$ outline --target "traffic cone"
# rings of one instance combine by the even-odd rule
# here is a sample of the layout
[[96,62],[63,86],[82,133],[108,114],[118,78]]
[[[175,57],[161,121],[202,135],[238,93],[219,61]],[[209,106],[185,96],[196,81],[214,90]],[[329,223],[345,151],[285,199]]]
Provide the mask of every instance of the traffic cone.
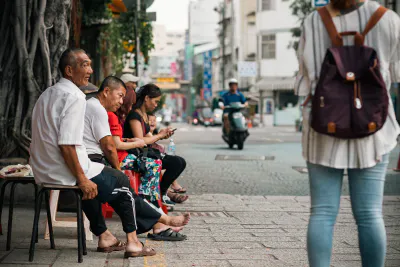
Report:
[[399,172],[400,172],[400,155],[399,153],[399,157],[398,161],[397,166],[394,170],[394,171]]
[[248,125],[247,125],[249,129],[253,127],[252,125],[252,121],[250,120],[248,120]]

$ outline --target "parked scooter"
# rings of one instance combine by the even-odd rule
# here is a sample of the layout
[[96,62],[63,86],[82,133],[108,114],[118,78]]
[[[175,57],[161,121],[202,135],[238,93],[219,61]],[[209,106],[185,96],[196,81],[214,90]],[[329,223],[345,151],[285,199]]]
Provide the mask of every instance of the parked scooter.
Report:
[[248,129],[245,118],[241,111],[241,110],[245,109],[245,106],[239,102],[236,102],[224,107],[228,112],[229,130],[228,134],[226,130],[223,126],[223,134],[222,139],[228,144],[231,149],[237,144],[239,150],[243,150],[245,140],[249,135]]

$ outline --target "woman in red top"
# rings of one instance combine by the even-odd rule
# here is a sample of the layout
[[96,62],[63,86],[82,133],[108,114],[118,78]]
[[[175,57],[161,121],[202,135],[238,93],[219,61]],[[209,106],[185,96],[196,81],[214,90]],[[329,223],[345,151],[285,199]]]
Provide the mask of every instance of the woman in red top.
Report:
[[[123,132],[121,124],[125,116],[130,110],[135,97],[135,92],[131,89],[127,88],[127,92],[122,107],[117,111],[118,116],[112,112],[108,112],[109,123],[112,136],[117,149],[118,157],[120,164],[121,170],[131,170],[138,171],[141,163],[139,159],[133,154],[129,154],[127,150],[131,149],[144,147],[145,145],[144,140],[137,138],[122,138]],[[138,191],[139,195],[159,208],[158,201],[160,199],[159,184],[160,175],[162,168],[162,161],[149,158],[147,158],[145,164],[146,168],[146,172],[141,178],[141,183]]]

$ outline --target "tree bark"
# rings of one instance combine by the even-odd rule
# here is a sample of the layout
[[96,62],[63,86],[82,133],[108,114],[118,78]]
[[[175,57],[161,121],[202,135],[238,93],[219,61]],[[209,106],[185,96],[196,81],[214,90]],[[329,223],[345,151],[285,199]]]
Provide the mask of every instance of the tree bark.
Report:
[[58,80],[59,74],[57,70],[59,58],[68,45],[70,16],[71,12],[71,0],[17,0],[13,1],[4,1],[0,6],[0,35],[3,39],[0,43],[0,159],[11,156],[28,157],[28,151],[31,139],[31,130],[32,112],[37,99],[43,91]]

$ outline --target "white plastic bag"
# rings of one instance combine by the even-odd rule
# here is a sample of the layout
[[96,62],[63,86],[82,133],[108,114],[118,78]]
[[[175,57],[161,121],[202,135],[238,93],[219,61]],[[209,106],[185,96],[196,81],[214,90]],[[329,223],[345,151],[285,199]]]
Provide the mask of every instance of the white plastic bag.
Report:
[[18,176],[22,177],[29,176],[33,176],[33,173],[31,168],[30,165],[23,165],[19,164],[17,165],[10,165],[5,167],[0,170],[0,176],[9,177],[18,177]]

